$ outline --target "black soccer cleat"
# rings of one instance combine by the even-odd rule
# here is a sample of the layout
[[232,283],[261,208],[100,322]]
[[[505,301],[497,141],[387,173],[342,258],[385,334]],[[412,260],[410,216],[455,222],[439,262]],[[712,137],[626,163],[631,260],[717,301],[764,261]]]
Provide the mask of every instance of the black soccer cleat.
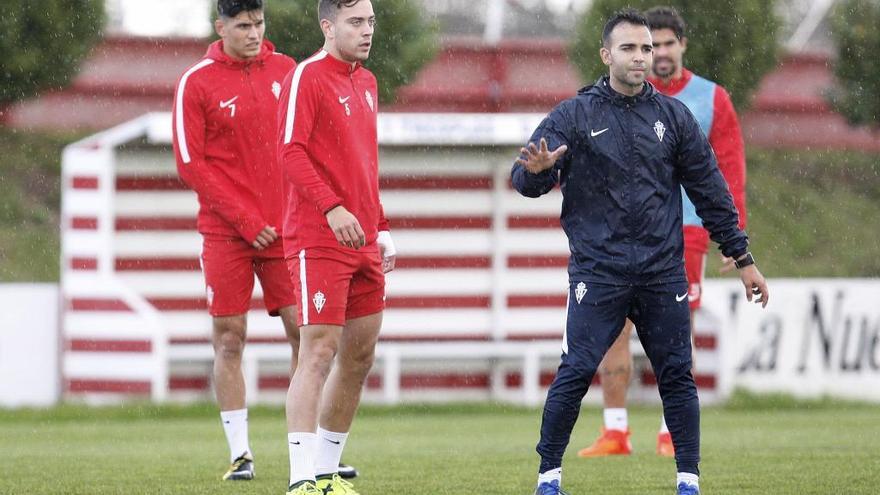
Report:
[[341,463],[338,466],[338,473],[341,478],[346,479],[352,479],[357,477],[359,473],[358,473],[357,469],[352,466]]
[[223,475],[222,480],[229,480],[233,481],[240,480],[252,480],[255,475],[253,458],[249,453],[245,453],[234,460],[230,466],[229,470]]

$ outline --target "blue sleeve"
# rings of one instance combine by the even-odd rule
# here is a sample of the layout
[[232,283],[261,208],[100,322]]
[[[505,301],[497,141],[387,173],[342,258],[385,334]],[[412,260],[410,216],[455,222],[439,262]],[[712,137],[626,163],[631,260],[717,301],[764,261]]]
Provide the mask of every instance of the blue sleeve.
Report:
[[565,102],[555,108],[541,123],[533,133],[529,141],[538,146],[542,137],[546,140],[550,151],[556,150],[559,146],[568,145],[568,151],[557,161],[553,167],[537,174],[531,173],[518,163],[514,163],[511,173],[511,177],[514,188],[522,195],[528,197],[538,197],[551,191],[559,181],[560,172],[568,162],[573,151],[572,141],[569,137],[574,131],[574,125],[566,115]]
[[738,227],[738,214],[730,192],[718,166],[713,150],[692,114],[683,105],[679,112],[682,132],[678,152],[677,166],[681,183],[696,209],[697,214],[703,222],[703,226],[708,230],[712,240],[718,243],[723,254],[728,257],[737,257],[747,252],[749,243],[747,234]]

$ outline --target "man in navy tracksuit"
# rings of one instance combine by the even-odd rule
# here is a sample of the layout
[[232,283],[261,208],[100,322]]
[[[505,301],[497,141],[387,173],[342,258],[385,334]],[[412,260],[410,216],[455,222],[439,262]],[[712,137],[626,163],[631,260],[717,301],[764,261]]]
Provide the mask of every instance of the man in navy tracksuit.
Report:
[[555,108],[538,127],[512,170],[513,185],[523,196],[538,197],[560,184],[563,194],[561,221],[570,245],[568,315],[561,362],[545,403],[538,452],[541,456],[537,495],[560,495],[561,463],[583,398],[605,352],[615,340],[628,316],[635,324],[656,376],[675,450],[679,495],[699,495],[699,403],[691,369],[690,313],[683,257],[681,186],[686,190],[712,239],[718,243],[724,256],[734,258],[749,299],[766,305],[770,293],[748,250],[748,237],[738,226],[738,215],[711,148],[694,117],[683,103],[659,93],[645,80],[652,64],[652,40],[646,19],[633,9],[615,14],[606,24],[600,53],[610,73]]

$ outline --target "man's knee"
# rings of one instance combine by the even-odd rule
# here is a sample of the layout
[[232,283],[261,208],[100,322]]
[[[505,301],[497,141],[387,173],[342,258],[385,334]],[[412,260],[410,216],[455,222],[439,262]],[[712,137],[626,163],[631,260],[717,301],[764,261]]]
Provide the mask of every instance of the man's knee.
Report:
[[369,372],[373,365],[375,360],[375,348],[361,349],[356,352],[348,352],[340,356],[340,361],[339,365],[350,374],[366,376]]
[[308,347],[307,352],[302,352],[299,357],[297,365],[297,372],[301,369],[309,374],[318,375],[325,378],[328,374],[337,352],[337,342],[329,336],[325,338],[315,339],[307,343]]
[[556,378],[554,381],[556,386],[565,389],[586,389],[597,372],[598,368],[597,364],[585,362],[569,363],[559,367]]
[[246,331],[245,320],[242,318],[222,318],[214,321],[214,344],[215,354],[221,354],[227,358],[240,358],[244,350],[246,339]]
[[696,392],[696,384],[692,372],[692,368],[690,360],[677,363],[667,362],[660,370],[655,370],[655,374],[657,378],[658,388],[660,392],[679,393],[683,392],[688,393],[692,391]]

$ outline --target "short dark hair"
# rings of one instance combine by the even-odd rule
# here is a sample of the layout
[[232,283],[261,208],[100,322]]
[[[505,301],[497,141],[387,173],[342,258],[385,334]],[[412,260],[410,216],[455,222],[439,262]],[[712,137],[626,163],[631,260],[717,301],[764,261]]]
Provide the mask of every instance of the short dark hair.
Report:
[[319,20],[326,19],[333,21],[335,21],[337,13],[340,10],[344,7],[351,7],[357,4],[361,0],[319,0],[318,11]]
[[650,9],[645,12],[645,16],[647,19],[651,30],[668,29],[672,30],[677,38],[680,40],[685,36],[686,24],[684,20],[675,8],[670,6],[658,6]]
[[638,10],[631,8],[616,11],[607,21],[603,29],[602,38],[603,45],[607,45],[611,33],[618,24],[625,23],[644,26],[648,29],[649,25],[647,19]]
[[221,17],[234,18],[242,12],[248,12],[263,9],[263,0],[217,0],[217,11],[219,16]]

